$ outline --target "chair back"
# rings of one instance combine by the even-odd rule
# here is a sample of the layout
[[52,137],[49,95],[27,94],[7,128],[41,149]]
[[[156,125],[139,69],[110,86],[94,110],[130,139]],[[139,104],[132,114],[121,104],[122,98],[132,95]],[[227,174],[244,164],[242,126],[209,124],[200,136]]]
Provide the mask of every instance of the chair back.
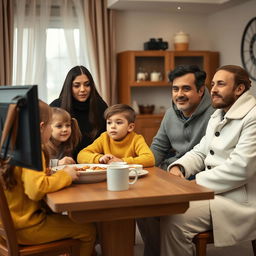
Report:
[[[192,240],[196,247],[196,256],[206,256],[207,248],[207,244],[209,244],[214,243],[214,239],[213,232],[211,229],[210,231],[206,231],[201,233],[198,233]],[[251,243],[252,243],[253,251],[253,255],[256,256],[256,240],[252,240]]]
[[11,215],[2,184],[0,183],[0,236],[5,239],[6,245],[6,246],[1,243],[0,244],[0,255],[5,255],[18,256],[19,254],[19,248],[18,246],[16,233]]

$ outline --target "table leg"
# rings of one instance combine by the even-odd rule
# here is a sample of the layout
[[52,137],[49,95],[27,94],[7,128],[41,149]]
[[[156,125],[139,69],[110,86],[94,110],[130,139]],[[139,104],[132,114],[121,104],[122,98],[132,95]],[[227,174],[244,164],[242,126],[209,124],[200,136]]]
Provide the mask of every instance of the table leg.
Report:
[[134,254],[134,236],[135,232],[134,230],[135,226],[134,223],[135,219],[130,219],[126,220],[122,220],[112,221],[103,222],[99,223],[100,233],[100,239],[102,250],[102,252],[103,256],[133,256]]

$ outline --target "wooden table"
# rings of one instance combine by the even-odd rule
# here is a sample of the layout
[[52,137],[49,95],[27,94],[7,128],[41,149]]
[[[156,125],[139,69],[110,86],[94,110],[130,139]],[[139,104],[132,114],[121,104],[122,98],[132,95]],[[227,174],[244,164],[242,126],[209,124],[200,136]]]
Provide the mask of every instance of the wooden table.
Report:
[[46,201],[50,208],[55,212],[62,212],[67,211],[70,217],[73,221],[81,223],[90,222],[99,222],[101,229],[101,237],[103,256],[133,256],[134,234],[134,219],[142,217],[160,216],[183,213],[189,208],[189,201],[211,199],[214,197],[214,193],[210,190],[198,185],[193,182],[182,179],[175,176],[156,167],[151,168],[147,168],[149,174],[141,178],[126,191],[114,192],[108,191],[106,182],[90,184],[76,184],[56,192],[47,194]]

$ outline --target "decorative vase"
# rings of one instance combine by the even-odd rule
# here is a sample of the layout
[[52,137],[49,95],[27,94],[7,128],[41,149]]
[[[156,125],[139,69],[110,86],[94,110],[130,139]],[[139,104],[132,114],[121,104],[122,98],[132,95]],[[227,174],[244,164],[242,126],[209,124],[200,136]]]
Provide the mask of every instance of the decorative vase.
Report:
[[174,49],[177,51],[187,51],[189,47],[189,35],[183,32],[184,31],[179,31],[179,32],[175,34],[174,39]]

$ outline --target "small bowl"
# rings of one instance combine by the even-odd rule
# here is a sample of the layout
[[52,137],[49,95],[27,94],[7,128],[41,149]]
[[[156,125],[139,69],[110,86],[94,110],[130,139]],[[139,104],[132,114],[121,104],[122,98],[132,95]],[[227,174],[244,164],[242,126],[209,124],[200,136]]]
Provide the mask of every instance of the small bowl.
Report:
[[140,114],[152,114],[154,112],[155,106],[156,105],[145,105],[147,106],[143,105],[139,105],[139,110]]

